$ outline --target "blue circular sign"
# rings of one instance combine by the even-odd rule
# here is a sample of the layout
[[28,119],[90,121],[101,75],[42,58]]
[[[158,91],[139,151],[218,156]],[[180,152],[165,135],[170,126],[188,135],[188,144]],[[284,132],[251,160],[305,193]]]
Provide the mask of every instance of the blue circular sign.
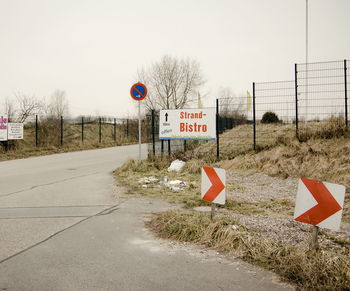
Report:
[[135,83],[131,88],[130,90],[130,94],[133,99],[137,101],[140,101],[144,99],[147,95],[147,88],[144,84],[140,83]]

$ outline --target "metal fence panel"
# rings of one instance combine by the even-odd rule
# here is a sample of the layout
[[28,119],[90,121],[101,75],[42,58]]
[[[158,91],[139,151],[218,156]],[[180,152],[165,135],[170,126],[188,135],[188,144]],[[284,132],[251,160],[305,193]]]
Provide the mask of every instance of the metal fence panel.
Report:
[[219,124],[218,128],[219,132],[220,154],[220,158],[230,159],[242,153],[253,149],[253,96],[247,92],[247,96],[235,96],[228,98],[224,98],[218,99],[219,111],[219,118],[218,120]]
[[337,132],[341,133],[345,130],[347,117],[346,94],[347,90],[345,89],[348,82],[346,79],[348,75],[346,65],[347,61],[334,61],[330,62],[323,62],[303,64],[297,64],[297,71],[298,97],[299,127],[299,136],[316,135],[320,136],[329,134],[332,132]]
[[[296,114],[295,91],[295,81],[279,81],[275,82],[271,82],[255,83],[255,90],[254,94],[255,100],[256,130],[256,148],[258,149],[268,147],[275,143],[281,134],[290,135],[295,135],[295,122]],[[275,121],[267,118],[269,112],[275,114],[279,119]]]

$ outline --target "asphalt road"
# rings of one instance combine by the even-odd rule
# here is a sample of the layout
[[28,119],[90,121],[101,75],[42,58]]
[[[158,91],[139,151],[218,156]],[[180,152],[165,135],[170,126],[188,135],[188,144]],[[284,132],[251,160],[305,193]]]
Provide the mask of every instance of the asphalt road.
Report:
[[228,260],[213,251],[202,250],[196,247],[184,247],[165,241],[157,239],[143,227],[145,216],[151,212],[165,210],[171,207],[167,203],[155,200],[130,198],[122,201],[118,197],[118,190],[115,185],[111,172],[129,158],[138,156],[138,146],[126,146],[113,148],[61,154],[0,163],[0,290],[154,290],[290,290],[289,286],[279,283],[274,275],[238,261]]

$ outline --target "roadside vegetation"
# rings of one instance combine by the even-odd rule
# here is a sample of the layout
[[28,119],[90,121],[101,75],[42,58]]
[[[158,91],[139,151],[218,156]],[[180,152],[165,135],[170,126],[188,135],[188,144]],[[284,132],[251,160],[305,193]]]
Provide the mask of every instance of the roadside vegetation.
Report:
[[[129,119],[126,126],[126,120],[118,120],[114,129],[114,118],[86,116],[72,119],[70,117],[68,100],[65,91],[59,90],[55,90],[52,94],[49,99],[44,98],[40,98],[17,91],[11,99],[7,98],[2,106],[1,110],[10,122],[24,123],[24,136],[22,140],[13,140],[0,142],[0,161],[5,160],[30,157],[56,153],[125,145],[135,143],[137,138],[137,123],[134,119]],[[61,135],[61,122],[63,122],[63,138]],[[99,122],[101,120],[101,132]],[[142,137],[146,139],[146,134]],[[82,121],[84,125],[82,130]]]
[[[81,134],[81,125],[77,124],[64,124],[64,130],[63,145],[61,145],[60,128],[58,122],[44,122],[40,124],[38,135],[39,135],[39,142],[37,147],[36,145],[35,134],[35,124],[29,123],[24,126],[24,140],[13,140],[8,142],[8,146],[4,141],[0,147],[0,161],[14,159],[45,155],[49,154],[84,150],[101,148],[132,144],[136,143],[136,134],[130,133],[129,137],[126,136],[123,125],[118,125],[116,132],[116,140],[114,140],[114,128],[113,124],[102,124],[101,131],[101,143],[99,140],[99,126],[98,122],[87,124],[84,125],[84,141],[82,141]],[[131,126],[130,132],[135,130]]]
[[[115,171],[118,181],[129,188],[129,192],[138,195],[163,199],[184,206],[180,209],[154,214],[146,225],[161,237],[186,242],[198,243],[273,271],[278,274],[285,280],[307,290],[350,290],[350,211],[349,207],[350,171],[350,135],[325,132],[329,129],[309,131],[304,133],[305,141],[301,142],[295,139],[293,125],[273,124],[259,124],[260,132],[267,132],[266,136],[257,136],[261,146],[257,152],[252,151],[250,131],[246,129],[249,125],[238,126],[222,135],[220,146],[222,161],[216,162],[216,143],[208,142],[189,152],[173,156],[172,160],[179,157],[187,163],[180,173],[166,171],[170,164],[170,160],[151,157],[145,161],[130,160]],[[337,232],[321,229],[319,236],[319,249],[310,251],[311,226],[299,223],[293,220],[297,180],[301,177],[307,177],[345,185],[347,189],[342,221],[341,230]],[[214,220],[210,220],[210,212],[205,212],[210,204],[200,200],[200,172],[203,165],[220,167],[227,169],[227,202],[225,206],[219,206]],[[179,180],[184,183],[180,190],[167,186],[165,182]]]

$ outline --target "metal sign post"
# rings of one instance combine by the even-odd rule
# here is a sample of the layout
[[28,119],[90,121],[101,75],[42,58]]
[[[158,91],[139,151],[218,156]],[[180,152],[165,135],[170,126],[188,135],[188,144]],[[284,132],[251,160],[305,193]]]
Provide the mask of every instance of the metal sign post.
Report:
[[131,86],[130,93],[131,97],[135,100],[138,101],[138,125],[139,145],[139,160],[141,160],[141,115],[141,105],[140,101],[141,101],[146,97],[147,93],[147,87],[143,84],[139,82]]
[[211,220],[214,221],[215,215],[215,213],[216,207],[214,203],[212,203],[211,206]]
[[139,143],[139,160],[141,160],[141,102],[138,102],[138,127]]
[[309,246],[310,250],[316,250],[314,251],[318,250],[319,246],[318,241],[319,227],[317,226],[312,226],[312,234],[310,244]]

